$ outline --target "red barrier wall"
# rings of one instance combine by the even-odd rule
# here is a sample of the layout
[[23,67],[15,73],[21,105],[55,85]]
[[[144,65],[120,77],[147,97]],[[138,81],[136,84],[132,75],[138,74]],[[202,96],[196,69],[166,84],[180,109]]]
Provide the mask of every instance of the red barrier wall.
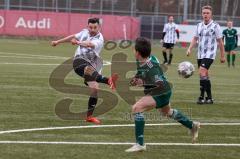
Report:
[[135,39],[139,35],[140,29],[140,22],[138,18],[127,16],[100,15],[67,13],[44,12],[26,11],[0,10],[0,35],[11,35],[34,36],[64,36],[76,33],[80,31],[87,26],[87,19],[91,17],[98,17],[102,19],[103,23],[102,28],[102,32],[106,40],[131,39]]

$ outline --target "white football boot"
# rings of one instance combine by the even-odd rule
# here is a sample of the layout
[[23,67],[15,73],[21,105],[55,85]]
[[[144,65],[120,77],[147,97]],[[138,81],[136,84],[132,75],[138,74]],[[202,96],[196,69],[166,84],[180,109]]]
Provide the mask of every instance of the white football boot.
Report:
[[130,148],[125,150],[125,152],[137,152],[146,151],[146,145],[143,145],[143,146],[137,143],[135,144]]
[[192,140],[193,145],[196,141],[198,137],[198,133],[200,126],[200,122],[193,122],[193,126],[191,130],[189,131],[191,131],[192,139]]

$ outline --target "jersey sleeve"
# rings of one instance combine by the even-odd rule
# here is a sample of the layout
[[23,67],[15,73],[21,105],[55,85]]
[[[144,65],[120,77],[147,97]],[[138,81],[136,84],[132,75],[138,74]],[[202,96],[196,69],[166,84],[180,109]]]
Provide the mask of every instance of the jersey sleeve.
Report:
[[166,29],[167,25],[168,24],[164,24],[163,32],[166,32],[167,28]]
[[95,39],[90,42],[94,45],[94,49],[99,50],[103,47],[103,40],[99,39]]
[[194,37],[195,37],[199,38],[198,29],[200,24],[197,24],[196,28],[195,29]]
[[175,30],[178,30],[179,28],[177,24],[175,24]]
[[222,34],[221,30],[220,25],[217,24],[215,28],[215,31],[216,39],[221,39],[222,38]]
[[237,37],[238,33],[237,30],[235,28],[235,34]]
[[156,64],[159,65],[160,63],[158,59],[156,58],[158,57],[152,56],[151,57],[151,62]]
[[75,38],[79,40],[80,40],[83,35],[83,31],[80,32],[76,34],[75,33]]
[[226,30],[223,30],[222,35],[224,38],[226,35]]
[[236,41],[235,46],[236,47],[238,47],[238,36],[236,28],[235,30],[235,40],[236,38],[235,43]]
[[75,38],[81,41],[84,41],[88,39],[88,30],[87,29],[83,29],[82,31],[76,34],[75,33]]

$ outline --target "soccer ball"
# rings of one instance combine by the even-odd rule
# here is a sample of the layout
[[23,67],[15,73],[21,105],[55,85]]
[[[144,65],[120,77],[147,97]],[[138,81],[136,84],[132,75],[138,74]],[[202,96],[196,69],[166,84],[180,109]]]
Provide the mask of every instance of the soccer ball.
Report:
[[178,73],[181,77],[186,78],[188,78],[193,75],[193,74],[195,70],[194,66],[191,62],[185,61],[180,63],[179,62],[178,69]]

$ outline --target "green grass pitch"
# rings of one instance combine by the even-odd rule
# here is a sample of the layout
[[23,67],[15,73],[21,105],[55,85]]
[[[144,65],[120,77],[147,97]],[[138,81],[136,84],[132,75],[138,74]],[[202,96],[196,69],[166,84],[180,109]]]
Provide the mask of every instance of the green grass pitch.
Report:
[[[73,56],[76,47],[69,44],[65,44],[52,48],[49,41],[33,40],[0,39],[0,77],[0,158],[5,159],[16,158],[20,159],[33,158],[37,159],[48,158],[54,158],[58,159],[71,158],[101,159],[112,158],[118,159],[127,158],[140,158],[189,159],[193,158],[198,159],[206,158],[229,159],[239,159],[240,155],[239,146],[230,146],[227,144],[240,144],[240,125],[203,125],[200,130],[198,143],[205,144],[226,144],[226,146],[211,146],[201,145],[197,146],[169,145],[153,146],[148,144],[146,152],[129,154],[123,151],[131,146],[129,145],[98,145],[94,144],[90,145],[76,144],[52,144],[2,143],[2,141],[76,142],[94,142],[105,143],[114,142],[121,143],[134,142],[134,127],[120,127],[98,128],[71,129],[36,131],[8,133],[1,133],[2,131],[37,128],[62,127],[92,125],[80,120],[63,120],[58,117],[55,112],[55,107],[57,102],[64,98],[72,98],[73,100],[71,107],[71,112],[80,112],[86,110],[88,97],[84,96],[59,92],[52,88],[49,84],[50,75],[56,67],[69,58]],[[197,70],[191,78],[187,79],[180,78],[177,73],[177,63],[187,60],[196,64],[194,52],[191,57],[185,57],[185,48],[175,48],[173,62],[166,73],[168,78],[173,84],[173,95],[171,101],[172,107],[180,109],[193,119],[205,123],[240,123],[240,100],[239,96],[240,92],[240,59],[237,54],[236,68],[228,68],[226,64],[220,64],[218,56],[210,70],[212,85],[213,96],[215,100],[214,105],[200,105],[195,104],[197,98],[199,94],[199,80]],[[179,125],[167,125],[163,126],[145,126],[145,143],[190,143],[191,139],[186,129]],[[129,124],[134,124],[130,117],[131,106],[123,100],[117,92],[113,92],[119,99],[116,107],[99,117],[104,125]],[[132,51],[132,47],[125,49],[117,47],[112,50],[103,49],[102,56],[105,61],[111,61],[112,56],[117,53],[122,52],[127,55],[129,61],[134,61],[134,57]],[[146,113],[146,124],[167,123],[175,123],[174,121],[161,117],[155,109],[150,112]],[[72,71],[65,79],[66,83],[83,86],[83,81]],[[159,44],[154,44],[152,52],[162,61],[161,48]],[[109,76],[111,65],[106,65],[103,70],[103,74]],[[112,92],[107,86],[100,85],[101,89]]]

